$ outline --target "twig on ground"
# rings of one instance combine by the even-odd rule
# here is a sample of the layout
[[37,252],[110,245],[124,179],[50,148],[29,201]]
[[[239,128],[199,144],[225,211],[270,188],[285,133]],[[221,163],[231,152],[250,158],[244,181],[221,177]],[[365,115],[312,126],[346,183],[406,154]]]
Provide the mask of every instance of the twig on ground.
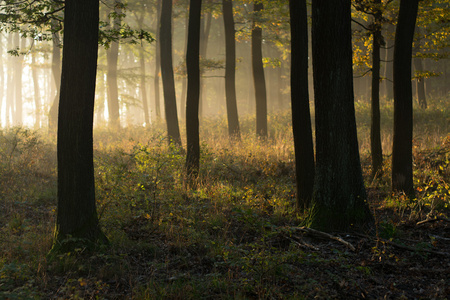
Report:
[[294,230],[296,230],[304,232],[309,234],[315,236],[328,239],[335,240],[343,244],[349,248],[350,250],[355,251],[356,249],[352,244],[348,242],[337,236],[334,236],[324,232],[313,229],[306,227],[293,227]]
[[431,218],[429,219],[423,220],[416,223],[416,225],[421,225],[427,223],[433,222],[440,221],[450,222],[450,219],[445,218],[441,217],[436,217],[432,219]]

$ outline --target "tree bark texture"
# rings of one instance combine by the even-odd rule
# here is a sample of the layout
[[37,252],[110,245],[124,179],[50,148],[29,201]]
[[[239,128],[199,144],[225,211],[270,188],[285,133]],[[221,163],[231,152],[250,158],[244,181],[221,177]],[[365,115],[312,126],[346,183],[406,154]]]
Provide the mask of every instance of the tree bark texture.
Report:
[[199,129],[199,114],[200,80],[199,56],[200,46],[200,34],[201,8],[202,0],[190,0],[190,1],[188,35],[186,61],[188,83],[187,92],[186,115],[187,152],[186,161],[186,170],[189,178],[194,178],[198,175],[200,156]]
[[[381,175],[383,160],[382,153],[380,115],[380,49],[382,42],[381,28],[382,24],[382,13],[380,9],[377,9],[374,15],[372,61],[372,85],[371,118],[371,125],[370,134],[371,148],[372,170],[372,178],[378,177]],[[381,7],[381,0],[374,0],[374,4],[378,7]]]
[[262,29],[257,20],[261,11],[263,10],[263,6],[262,2],[255,2],[253,10],[253,19],[251,43],[252,47],[252,64],[256,105],[256,135],[261,138],[266,138],[268,134],[267,123],[267,99],[265,78],[262,57]]
[[55,248],[62,248],[64,252],[68,245],[60,243],[70,237],[77,239],[77,242],[87,243],[106,242],[106,238],[100,229],[96,210],[93,157],[93,121],[97,60],[99,13],[99,2],[89,0],[66,0],[64,18],[65,22],[64,31],[62,74],[59,110],[57,142],[58,180],[58,201]]
[[401,0],[397,26],[395,37],[394,62],[393,66],[394,86],[394,128],[392,158],[392,190],[403,192],[410,196],[414,196],[412,160],[413,115],[411,74],[412,52],[412,46],[419,0]]
[[165,112],[168,134],[169,143],[173,143],[181,147],[181,138],[179,129],[176,99],[175,85],[172,58],[172,1],[163,1],[161,10],[160,37],[161,68],[164,97]]
[[325,231],[367,230],[373,220],[366,202],[366,195],[360,162],[355,117],[353,85],[351,32],[351,0],[324,1],[320,0],[312,0],[312,38],[313,70],[315,101],[316,145],[316,164],[314,190],[310,214],[310,226]]
[[289,0],[290,10],[291,42],[291,100],[295,158],[297,190],[297,204],[298,208],[305,209],[308,207],[313,193],[313,189],[315,172],[314,159],[314,151],[309,103],[308,82],[308,36],[306,0]]
[[226,60],[225,67],[225,82],[226,104],[227,112],[228,130],[230,138],[235,138],[240,140],[240,129],[238,115],[236,95],[236,53],[235,28],[233,13],[233,5],[231,0],[222,0],[223,16],[224,21],[225,41]]

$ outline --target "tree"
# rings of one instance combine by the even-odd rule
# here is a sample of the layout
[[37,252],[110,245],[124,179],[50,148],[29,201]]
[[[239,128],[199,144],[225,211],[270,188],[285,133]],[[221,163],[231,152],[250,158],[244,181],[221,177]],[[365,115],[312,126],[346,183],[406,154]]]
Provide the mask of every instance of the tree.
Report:
[[227,109],[228,131],[230,137],[240,139],[240,130],[236,98],[236,87],[235,83],[236,71],[236,48],[235,31],[233,15],[233,5],[231,0],[222,0],[223,15],[225,32],[225,50],[226,54],[225,77],[225,82],[226,104]]
[[181,147],[181,139],[178,122],[174,76],[172,57],[172,0],[168,1],[163,1],[162,6],[161,13],[160,34],[159,32],[160,40],[161,67],[163,86],[166,121],[168,132],[169,143],[174,143]]
[[262,52],[262,29],[260,24],[258,24],[257,18],[260,17],[261,12],[263,9],[263,3],[258,0],[254,2],[253,12],[252,39],[251,37],[252,53],[252,66],[255,92],[256,106],[256,132],[258,137],[262,138],[266,138],[268,134],[267,127],[267,100],[266,89]]
[[372,53],[372,80],[371,123],[370,137],[371,143],[372,173],[372,178],[380,176],[383,162],[382,152],[380,120],[380,80],[380,48],[384,43],[381,32],[382,26],[382,19],[381,0],[373,0],[373,15],[374,17],[372,33],[373,40],[372,45],[373,46]]
[[189,16],[188,35],[186,58],[186,63],[188,83],[187,91],[186,112],[186,125],[187,145],[186,168],[188,179],[192,179],[197,177],[199,169],[200,155],[199,128],[199,108],[200,86],[200,61],[199,57],[200,45],[201,1],[202,0],[190,0]]
[[[93,119],[97,62],[99,14],[99,3],[91,0],[65,0],[64,34],[62,72],[58,124],[57,142],[58,180],[58,203],[54,250],[66,251],[80,243],[91,245],[98,242],[105,243],[107,239],[100,229],[96,208],[93,157]],[[74,243],[65,243],[70,237]]]
[[155,114],[158,121],[161,117],[160,98],[160,86],[159,82],[160,74],[161,63],[160,42],[160,32],[158,28],[161,22],[161,12],[162,0],[157,0],[157,9],[156,28],[155,57],[154,83],[154,90]]
[[[117,41],[113,41],[110,46],[107,50],[107,89],[108,101],[107,99],[110,125],[112,128],[116,129],[120,128],[120,119],[119,100],[119,96],[117,78],[118,62],[119,48],[119,44]],[[114,3],[114,14],[112,15],[113,23],[113,30],[118,31],[120,28],[120,12],[122,5],[119,1],[115,0]]]
[[313,198],[311,203],[310,220],[310,226],[316,228],[327,231],[346,230],[352,229],[361,230],[371,223],[373,219],[366,203],[366,196],[359,157],[354,104],[352,64],[351,23],[351,0],[324,1],[312,0],[312,38],[313,72],[315,100],[316,146],[316,165]]
[[414,195],[412,160],[413,115],[411,75],[412,46],[419,0],[401,0],[397,26],[395,36],[394,61],[393,65],[394,87],[394,127],[392,157],[392,189],[395,191],[403,192],[410,196]]
[[309,103],[308,82],[308,36],[306,0],[290,0],[291,51],[291,95],[292,121],[294,141],[295,160],[297,189],[297,206],[300,208],[307,208],[312,197],[314,181],[314,153]]

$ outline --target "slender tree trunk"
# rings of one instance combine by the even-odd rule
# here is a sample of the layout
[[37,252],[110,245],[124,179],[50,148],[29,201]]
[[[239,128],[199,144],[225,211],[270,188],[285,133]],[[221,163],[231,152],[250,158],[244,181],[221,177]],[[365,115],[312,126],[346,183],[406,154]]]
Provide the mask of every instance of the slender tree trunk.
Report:
[[309,102],[308,83],[308,40],[307,13],[306,0],[290,0],[291,51],[291,93],[292,121],[294,141],[295,159],[297,190],[297,208],[306,209],[309,205],[312,197],[315,173],[313,140],[312,133]]
[[[181,119],[185,121],[186,109],[186,103],[187,83],[187,77],[185,76],[183,77],[182,78],[182,87],[180,103],[180,111]],[[187,14],[186,14],[185,37],[184,50],[184,54],[186,58],[187,48],[188,26],[189,19],[189,15]]]
[[[425,78],[421,77],[420,77],[416,79],[417,89],[416,91],[417,95],[417,99],[419,106],[423,109],[427,109],[427,101],[425,91]],[[421,58],[414,58],[414,64],[415,70],[421,73],[424,71],[422,60]]]
[[[60,40],[60,36],[58,32],[54,32],[52,35],[52,72],[54,81],[56,88],[56,94],[53,99],[52,104],[50,108],[48,119],[49,132],[56,133],[58,121],[59,100],[60,96],[61,72],[61,51],[60,47],[61,43]],[[56,25],[55,22],[52,23],[53,29],[54,30]]]
[[181,138],[179,129],[176,99],[176,95],[174,78],[172,56],[172,1],[163,1],[161,12],[160,35],[161,66],[162,76],[164,97],[165,113],[168,133],[169,143],[174,143],[181,147]]
[[[6,87],[7,87],[6,104],[5,121],[7,128],[13,124],[14,113],[14,109],[15,83],[14,79],[15,63],[16,57],[10,57],[7,64],[8,70],[7,80]],[[12,49],[14,47],[13,42],[13,33],[9,33],[7,40],[7,45],[8,49]]]
[[225,77],[225,83],[226,103],[227,111],[228,129],[230,138],[235,138],[240,140],[240,132],[236,96],[236,86],[235,82],[236,72],[236,52],[235,29],[233,14],[233,6],[231,0],[222,0],[224,25],[225,31],[225,48],[226,54]]
[[[394,40],[389,38],[386,38],[386,49],[385,54],[386,52],[385,61],[385,73],[384,75],[385,79],[384,81],[386,93],[386,98],[389,102],[390,101],[394,99],[393,83],[393,68],[394,46]],[[395,30],[395,26],[387,23],[386,27],[388,32],[390,31],[394,31]]]
[[[372,178],[379,177],[381,174],[383,161],[382,152],[381,136],[380,115],[380,49],[382,41],[381,29],[382,25],[382,13],[380,9],[377,9],[374,15],[373,47],[372,52],[372,90],[371,113],[371,129],[370,133],[371,145],[372,171]],[[381,0],[374,0],[374,4],[378,7],[381,7]]]
[[32,51],[32,75],[34,90],[35,110],[35,129],[39,129],[40,128],[41,118],[41,106],[40,95],[39,78],[38,71],[36,63],[36,53]]
[[[109,124],[112,128],[116,130],[120,128],[120,120],[119,97],[117,77],[118,64],[119,46],[119,42],[112,42],[110,46],[107,50],[107,76],[108,98],[108,111],[110,124]],[[113,30],[119,30],[120,26],[120,19],[116,16],[113,20]],[[116,14],[120,14],[120,9],[116,0],[114,9]]]
[[263,5],[262,2],[254,2],[254,16],[252,30],[252,65],[255,91],[256,109],[256,132],[258,137],[263,138],[267,138],[268,133],[267,124],[267,102],[266,87],[263,63],[262,60],[262,29],[255,18],[257,18],[263,9]]
[[[15,72],[15,118],[14,124],[21,126],[23,125],[23,110],[22,87],[23,63],[24,57],[21,53],[16,59]],[[19,33],[15,33],[15,43],[20,49],[20,51],[24,51],[26,44],[26,39],[21,39]]]
[[394,77],[394,128],[392,158],[392,189],[395,191],[401,191],[412,197],[414,196],[412,157],[413,117],[412,95],[411,72],[412,46],[419,0],[401,0],[398,20],[395,37],[394,63],[393,67]]
[[190,0],[188,37],[186,59],[188,81],[186,111],[186,123],[187,145],[186,168],[188,178],[193,179],[197,177],[199,169],[200,153],[199,130],[199,119],[198,115],[199,111],[200,83],[199,53],[200,51],[200,31],[201,9],[202,0]]
[[139,49],[141,76],[140,77],[140,90],[143,107],[144,115],[144,121],[147,126],[150,124],[149,110],[148,105],[147,97],[146,84],[146,80],[145,59],[145,55],[144,50],[141,46]]
[[312,40],[315,107],[316,139],[316,162],[314,190],[310,214],[310,226],[325,231],[365,230],[372,224],[373,219],[366,203],[366,193],[363,180],[359,154],[356,126],[353,89],[351,30],[351,0],[324,1],[318,0],[312,0]]
[[[212,21],[212,15],[209,10],[201,19],[201,23],[200,46],[200,60],[207,60],[207,50],[209,37]],[[200,92],[199,115],[201,119],[207,105],[207,99],[205,86],[206,80],[203,76],[205,72],[205,67],[200,68],[201,73],[200,88]],[[206,0],[208,6],[211,2],[211,0]]]
[[160,84],[159,82],[161,66],[160,41],[160,36],[159,27],[161,23],[161,12],[162,0],[157,0],[157,17],[156,30],[155,53],[155,61],[154,84],[154,94],[155,110],[156,120],[160,120],[161,116],[160,97]]
[[[58,167],[58,204],[54,251],[70,251],[81,244],[91,246],[98,242],[105,243],[107,239],[100,229],[96,208],[93,157],[93,121],[97,59],[99,15],[99,3],[91,0],[65,0],[62,75],[58,124],[57,143]],[[71,242],[61,243],[69,238],[74,240]]]

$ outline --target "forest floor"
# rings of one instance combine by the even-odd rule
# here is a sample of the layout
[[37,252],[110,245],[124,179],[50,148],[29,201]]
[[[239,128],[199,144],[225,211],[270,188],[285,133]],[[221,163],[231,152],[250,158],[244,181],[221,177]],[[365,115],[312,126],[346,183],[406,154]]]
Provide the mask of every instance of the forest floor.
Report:
[[[196,188],[187,188],[183,183],[184,153],[178,149],[168,146],[162,131],[137,128],[124,129],[119,137],[107,130],[97,130],[95,138],[96,193],[101,225],[111,244],[91,253],[81,248],[72,253],[50,256],[56,208],[56,168],[54,139],[38,131],[16,128],[0,131],[0,299],[334,299],[449,299],[450,290],[450,114],[447,105],[443,102],[415,115],[414,168],[415,199],[392,193],[389,187],[390,157],[386,155],[383,175],[378,180],[370,182],[370,158],[367,152],[367,106],[357,108],[362,163],[370,208],[376,220],[375,234],[331,232],[327,235],[302,227],[306,214],[295,211],[293,150],[288,113],[270,116],[271,138],[264,143],[247,134],[239,144],[227,140],[223,121],[205,121],[202,136],[209,136],[202,144],[202,170]],[[382,112],[387,124],[383,129],[385,154],[389,152],[392,106],[386,106]],[[253,119],[242,121],[243,131],[251,132]]]

